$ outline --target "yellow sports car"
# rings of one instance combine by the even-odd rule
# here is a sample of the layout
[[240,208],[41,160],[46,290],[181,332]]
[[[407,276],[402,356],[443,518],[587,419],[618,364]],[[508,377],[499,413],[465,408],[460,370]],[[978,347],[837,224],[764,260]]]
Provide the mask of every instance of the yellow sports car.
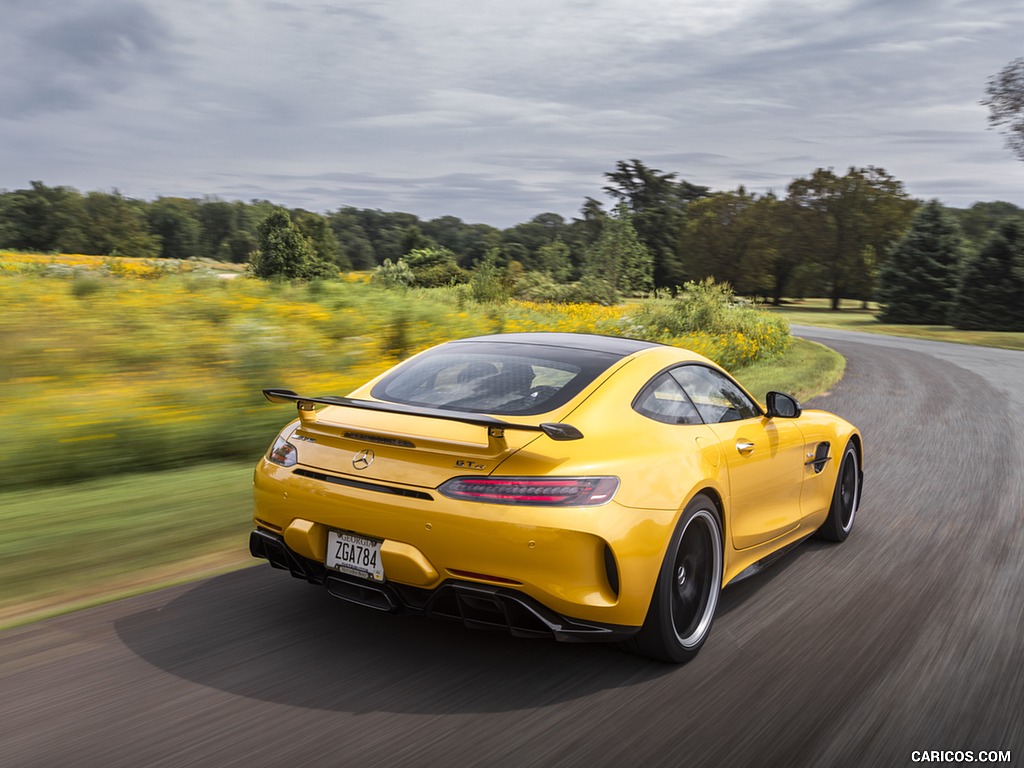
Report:
[[451,341],[415,355],[345,397],[308,397],[283,389],[263,390],[270,402],[296,402],[299,416],[282,430],[255,471],[251,553],[346,600],[388,612],[411,612],[457,619],[472,627],[502,628],[517,636],[574,641],[622,641],[639,653],[669,662],[684,662],[696,655],[710,632],[721,587],[752,574],[809,535],[842,542],[852,529],[862,487],[862,439],[855,426],[828,412],[802,409],[793,397],[772,391],[763,407],[716,364],[693,352],[651,342],[583,334],[517,333]]

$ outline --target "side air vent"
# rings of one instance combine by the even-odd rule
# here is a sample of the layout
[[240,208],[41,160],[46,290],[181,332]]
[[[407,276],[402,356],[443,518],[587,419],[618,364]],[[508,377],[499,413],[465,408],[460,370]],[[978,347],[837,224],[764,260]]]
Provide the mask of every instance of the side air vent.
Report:
[[812,465],[815,474],[820,474],[823,470],[827,463],[832,458],[829,454],[830,450],[830,443],[826,441],[818,444],[813,457],[805,464]]

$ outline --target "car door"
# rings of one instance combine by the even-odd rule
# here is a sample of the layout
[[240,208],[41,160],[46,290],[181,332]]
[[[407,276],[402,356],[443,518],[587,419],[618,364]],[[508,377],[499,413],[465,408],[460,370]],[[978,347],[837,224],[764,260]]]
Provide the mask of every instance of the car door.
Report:
[[728,469],[730,491],[728,527],[735,549],[746,549],[769,541],[797,528],[801,520],[800,494],[804,471],[803,435],[793,421],[766,418],[759,406],[730,378],[718,370],[699,364],[688,364],[672,370],[672,375],[690,398],[704,421],[718,437]]

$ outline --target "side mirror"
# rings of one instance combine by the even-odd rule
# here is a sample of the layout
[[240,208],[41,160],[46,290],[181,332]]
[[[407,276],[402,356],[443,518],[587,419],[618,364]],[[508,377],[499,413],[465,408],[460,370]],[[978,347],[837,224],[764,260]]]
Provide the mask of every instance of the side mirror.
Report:
[[802,412],[802,408],[799,402],[791,396],[777,391],[772,391],[767,394],[766,401],[768,418],[796,418],[800,416]]

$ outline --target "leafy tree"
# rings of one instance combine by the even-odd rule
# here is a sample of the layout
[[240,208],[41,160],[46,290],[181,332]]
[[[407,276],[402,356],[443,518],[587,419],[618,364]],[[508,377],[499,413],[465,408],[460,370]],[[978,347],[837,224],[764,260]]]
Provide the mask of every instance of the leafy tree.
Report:
[[972,330],[1024,331],[1024,304],[1020,301],[1024,293],[1024,226],[1013,220],[1006,222],[994,233],[985,246],[965,263],[951,318],[952,324],[959,329]]
[[47,252],[53,251],[78,252],[84,249],[84,236],[81,227],[85,217],[83,198],[80,193],[70,187],[49,187],[40,181],[32,181],[30,189],[17,190],[3,195],[0,199],[0,246],[16,249]]
[[339,268],[345,270],[351,269],[351,264],[342,250],[338,240],[325,217],[318,214],[303,210],[299,210],[292,213],[294,223],[299,229],[311,242],[316,253],[316,258],[321,262],[334,264]]
[[532,264],[533,260],[531,259],[529,250],[526,246],[518,242],[503,242],[498,246],[497,251],[499,255],[499,261],[506,266],[510,266],[517,263],[520,270],[526,264]]
[[[224,260],[238,261],[229,245],[231,239],[239,231],[246,228],[249,206],[239,202],[233,203],[210,197],[206,197],[197,202],[197,211],[200,227],[199,255],[209,258],[224,258]],[[248,250],[240,260],[245,261],[248,257]]]
[[877,298],[884,306],[879,318],[883,322],[918,324],[945,324],[955,301],[960,265],[964,252],[964,245],[960,228],[951,214],[935,199],[920,208],[915,214],[909,230],[893,248],[879,274]]
[[403,255],[412,251],[437,247],[437,243],[429,237],[425,235],[419,225],[414,224],[407,227],[404,232],[401,239],[401,248]]
[[1017,219],[1024,222],[1024,210],[1012,203],[999,201],[973,203],[968,209],[952,209],[952,213],[956,216],[965,236],[976,249],[986,243],[992,233],[1004,222],[1011,219]]
[[425,222],[422,226],[422,233],[436,244],[447,248],[457,254],[461,253],[462,239],[469,228],[458,216],[446,215]]
[[1006,145],[1020,160],[1024,161],[1024,56],[1010,62],[997,74],[989,78],[986,90],[988,97],[980,102],[990,110],[988,120],[991,127],[1002,127],[1002,132],[1006,134]]
[[617,291],[628,293],[644,293],[653,289],[653,260],[647,248],[640,240],[634,227],[631,214],[625,203],[620,203],[604,224],[599,240],[587,253],[585,277],[604,279]]
[[486,224],[473,224],[468,227],[461,237],[458,249],[451,249],[456,252],[459,264],[464,267],[474,264],[484,258],[489,251],[501,244],[501,230]]
[[147,206],[145,212],[150,232],[160,238],[161,246],[160,256],[165,258],[186,259],[199,255],[199,248],[201,229],[197,206],[194,201],[181,198],[161,197]]
[[505,230],[502,234],[503,241],[507,244],[515,244],[521,247],[519,251],[521,255],[513,260],[520,261],[527,269],[538,269],[537,259],[538,253],[541,248],[554,242],[568,229],[563,217],[555,213],[544,213],[533,217],[530,221]]
[[653,279],[656,286],[673,288],[684,281],[685,273],[679,248],[679,235],[683,225],[685,208],[688,203],[706,195],[709,189],[682,180],[676,181],[676,173],[663,173],[659,170],[647,167],[641,161],[634,159],[628,162],[619,161],[614,172],[604,174],[611,183],[603,190],[616,200],[627,205],[633,218],[633,224],[640,240],[647,248],[653,259]]
[[800,249],[805,259],[816,266],[820,287],[831,298],[832,309],[838,309],[842,298],[867,298],[872,294],[874,275],[868,255],[887,252],[891,243],[905,231],[915,206],[900,182],[879,168],[871,166],[865,168],[850,168],[845,176],[839,177],[830,169],[818,169],[808,178],[795,179],[789,186],[787,201],[792,211],[791,232],[794,238],[793,247]]
[[753,245],[749,261],[750,269],[741,283],[745,293],[765,296],[776,306],[780,305],[784,296],[794,295],[802,290],[802,277],[808,271],[803,252],[794,246],[794,231],[797,226],[793,210],[785,200],[781,200],[771,192],[757,199],[748,215],[754,219],[758,232]]
[[240,264],[248,261],[252,253],[257,247],[256,237],[243,230],[238,230],[231,235],[228,240],[221,243],[217,258],[221,260]]
[[346,207],[328,215],[328,222],[338,241],[340,250],[349,261],[351,269],[360,270],[365,270],[373,268],[377,261],[372,243],[364,231],[358,215],[358,210],[352,207]]
[[765,255],[763,247],[767,234],[755,194],[748,194],[742,186],[734,192],[720,192],[689,203],[681,241],[687,274],[699,278],[713,277],[716,281],[727,283],[742,294],[758,293],[765,283],[760,268]]
[[90,192],[84,198],[85,219],[83,228],[84,242],[83,253],[102,255],[115,255],[148,258],[154,258],[160,256],[161,246],[160,239],[149,232],[142,204],[125,198],[115,189],[112,193]]
[[490,250],[500,244],[502,237],[501,230],[486,224],[467,224],[456,216],[443,216],[427,222],[422,225],[423,232],[435,245],[446,248],[454,253],[458,264],[462,267],[468,268],[482,260]]
[[409,228],[420,224],[419,218],[412,214],[398,212],[392,213],[378,210],[360,209],[352,209],[365,236],[371,243],[375,258],[379,264],[386,258],[396,261],[408,253],[403,244],[406,233]]
[[269,214],[258,227],[257,235],[258,249],[252,253],[249,268],[252,275],[259,278],[313,279],[337,275],[337,269],[333,264],[319,259],[312,241],[300,232],[285,210],[276,210]]
[[571,260],[569,247],[559,239],[544,245],[539,248],[534,261],[536,269],[548,274],[557,282],[565,282],[570,278],[573,268]]

